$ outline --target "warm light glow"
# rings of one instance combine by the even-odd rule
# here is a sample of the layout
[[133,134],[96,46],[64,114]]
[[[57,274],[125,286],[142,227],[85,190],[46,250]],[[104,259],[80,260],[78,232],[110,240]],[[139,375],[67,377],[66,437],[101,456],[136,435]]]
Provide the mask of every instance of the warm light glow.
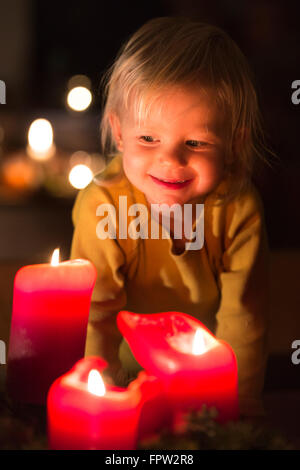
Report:
[[31,123],[28,133],[28,152],[31,157],[40,160],[46,159],[53,155],[55,147],[53,143],[53,131],[51,123],[45,119],[37,119]]
[[74,166],[71,170],[69,174],[69,181],[72,186],[77,189],[82,189],[86,187],[91,181],[93,177],[93,173],[92,172],[88,166],[81,164],[79,164]]
[[53,253],[51,260],[51,265],[54,266],[58,266],[59,264],[59,248],[56,248]]
[[73,76],[69,79],[67,86],[68,86],[68,90],[70,90],[76,87],[80,87],[78,86],[84,87],[88,89],[91,89],[91,81],[88,76],[82,74],[78,74]]
[[92,160],[90,154],[84,151],[79,150],[79,151],[74,152],[70,157],[69,162],[70,168],[72,168],[76,165],[78,165],[80,164],[88,166],[90,169],[91,167]]
[[90,105],[92,100],[92,95],[90,91],[86,88],[81,86],[78,86],[69,91],[67,98],[67,102],[70,108],[76,111],[83,111],[87,109]]
[[88,380],[88,391],[93,394],[99,396],[104,396],[106,391],[104,383],[100,373],[96,369],[92,369],[89,373]]
[[192,349],[192,353],[195,355],[200,355],[206,352],[206,348],[204,339],[203,332],[198,328],[194,336]]

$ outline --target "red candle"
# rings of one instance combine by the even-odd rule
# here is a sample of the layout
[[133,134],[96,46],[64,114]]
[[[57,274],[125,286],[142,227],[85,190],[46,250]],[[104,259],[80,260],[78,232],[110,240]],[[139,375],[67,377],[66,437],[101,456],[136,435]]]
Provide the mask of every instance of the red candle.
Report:
[[164,385],[160,379],[143,371],[141,371],[138,376],[138,386],[140,387],[142,395],[142,399],[140,417],[138,427],[138,440],[140,441],[146,439],[153,438],[159,434],[164,429],[170,428],[172,421],[172,412],[169,401],[164,389]]
[[[48,417],[48,430],[49,444],[52,449],[79,450],[95,449],[100,450],[132,450],[136,448],[138,439],[151,435],[161,422],[161,416],[165,414],[165,407],[160,396],[160,386],[157,379],[149,376],[143,372],[139,374],[138,378],[129,384],[128,389],[104,384],[101,375],[107,364],[104,360],[98,357],[89,357],[79,361],[69,372],[56,380],[50,388],[47,401]],[[150,413],[151,405],[156,405],[155,409]],[[149,406],[145,406],[146,402]]]
[[18,401],[40,404],[46,403],[46,397],[50,386],[54,380],[73,366],[84,354],[87,327],[91,297],[96,278],[96,268],[87,260],[72,260],[59,263],[57,259],[53,259],[51,264],[40,264],[22,267],[17,273],[14,281],[13,308],[8,356],[7,375],[7,384],[11,397]]
[[207,328],[195,318],[183,313],[175,312],[168,312],[152,314],[137,314],[122,310],[118,315],[117,322],[120,330],[128,342],[135,358],[146,371],[158,377],[163,383],[175,420],[182,412],[201,409],[204,404],[217,409],[219,422],[237,419],[238,415],[238,383],[236,358],[230,346],[223,341],[217,340]]

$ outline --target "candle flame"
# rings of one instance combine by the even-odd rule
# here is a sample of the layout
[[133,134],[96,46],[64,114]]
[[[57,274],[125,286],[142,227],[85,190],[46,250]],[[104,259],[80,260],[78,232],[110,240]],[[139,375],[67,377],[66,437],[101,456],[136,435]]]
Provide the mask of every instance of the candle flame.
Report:
[[100,373],[96,369],[92,369],[89,373],[88,380],[88,391],[93,394],[99,396],[104,396],[106,391],[104,383]]
[[198,328],[196,331],[193,341],[192,352],[195,355],[200,355],[206,352],[206,346],[205,344],[203,332]]
[[54,266],[58,266],[59,264],[59,248],[56,248],[53,253],[51,260],[51,265]]

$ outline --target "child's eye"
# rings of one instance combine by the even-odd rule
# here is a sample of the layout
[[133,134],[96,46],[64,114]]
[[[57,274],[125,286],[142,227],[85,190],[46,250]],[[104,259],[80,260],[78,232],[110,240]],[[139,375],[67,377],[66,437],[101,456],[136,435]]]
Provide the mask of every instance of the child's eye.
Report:
[[151,136],[141,136],[140,139],[146,142],[150,143],[154,142],[154,138]]
[[186,142],[186,144],[192,147],[199,148],[205,147],[208,146],[208,143],[206,142],[194,140],[190,140]]

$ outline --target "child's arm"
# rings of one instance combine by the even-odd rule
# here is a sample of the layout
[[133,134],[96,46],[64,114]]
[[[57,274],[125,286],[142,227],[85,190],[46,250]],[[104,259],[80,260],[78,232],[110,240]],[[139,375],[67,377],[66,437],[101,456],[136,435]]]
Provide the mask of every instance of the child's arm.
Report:
[[268,249],[262,208],[258,194],[254,190],[230,205],[226,219],[225,251],[222,259],[223,267],[219,277],[221,293],[221,302],[217,317],[217,325],[216,336],[228,342],[232,347],[236,355],[238,365],[240,413],[246,416],[264,414],[261,398],[267,358],[268,297]]
[[97,237],[96,227],[99,220],[96,216],[96,209],[101,202],[109,202],[101,199],[106,193],[93,183],[78,193],[72,212],[72,219],[74,227],[70,259],[81,258],[90,260],[95,266],[97,270],[97,280],[92,295],[87,335],[85,355],[98,355],[105,359],[109,364],[108,374],[114,377],[121,367],[118,354],[122,336],[117,327],[116,320],[116,315],[126,304],[126,294],[124,286],[124,277],[125,256],[116,239],[109,238],[102,240]]

